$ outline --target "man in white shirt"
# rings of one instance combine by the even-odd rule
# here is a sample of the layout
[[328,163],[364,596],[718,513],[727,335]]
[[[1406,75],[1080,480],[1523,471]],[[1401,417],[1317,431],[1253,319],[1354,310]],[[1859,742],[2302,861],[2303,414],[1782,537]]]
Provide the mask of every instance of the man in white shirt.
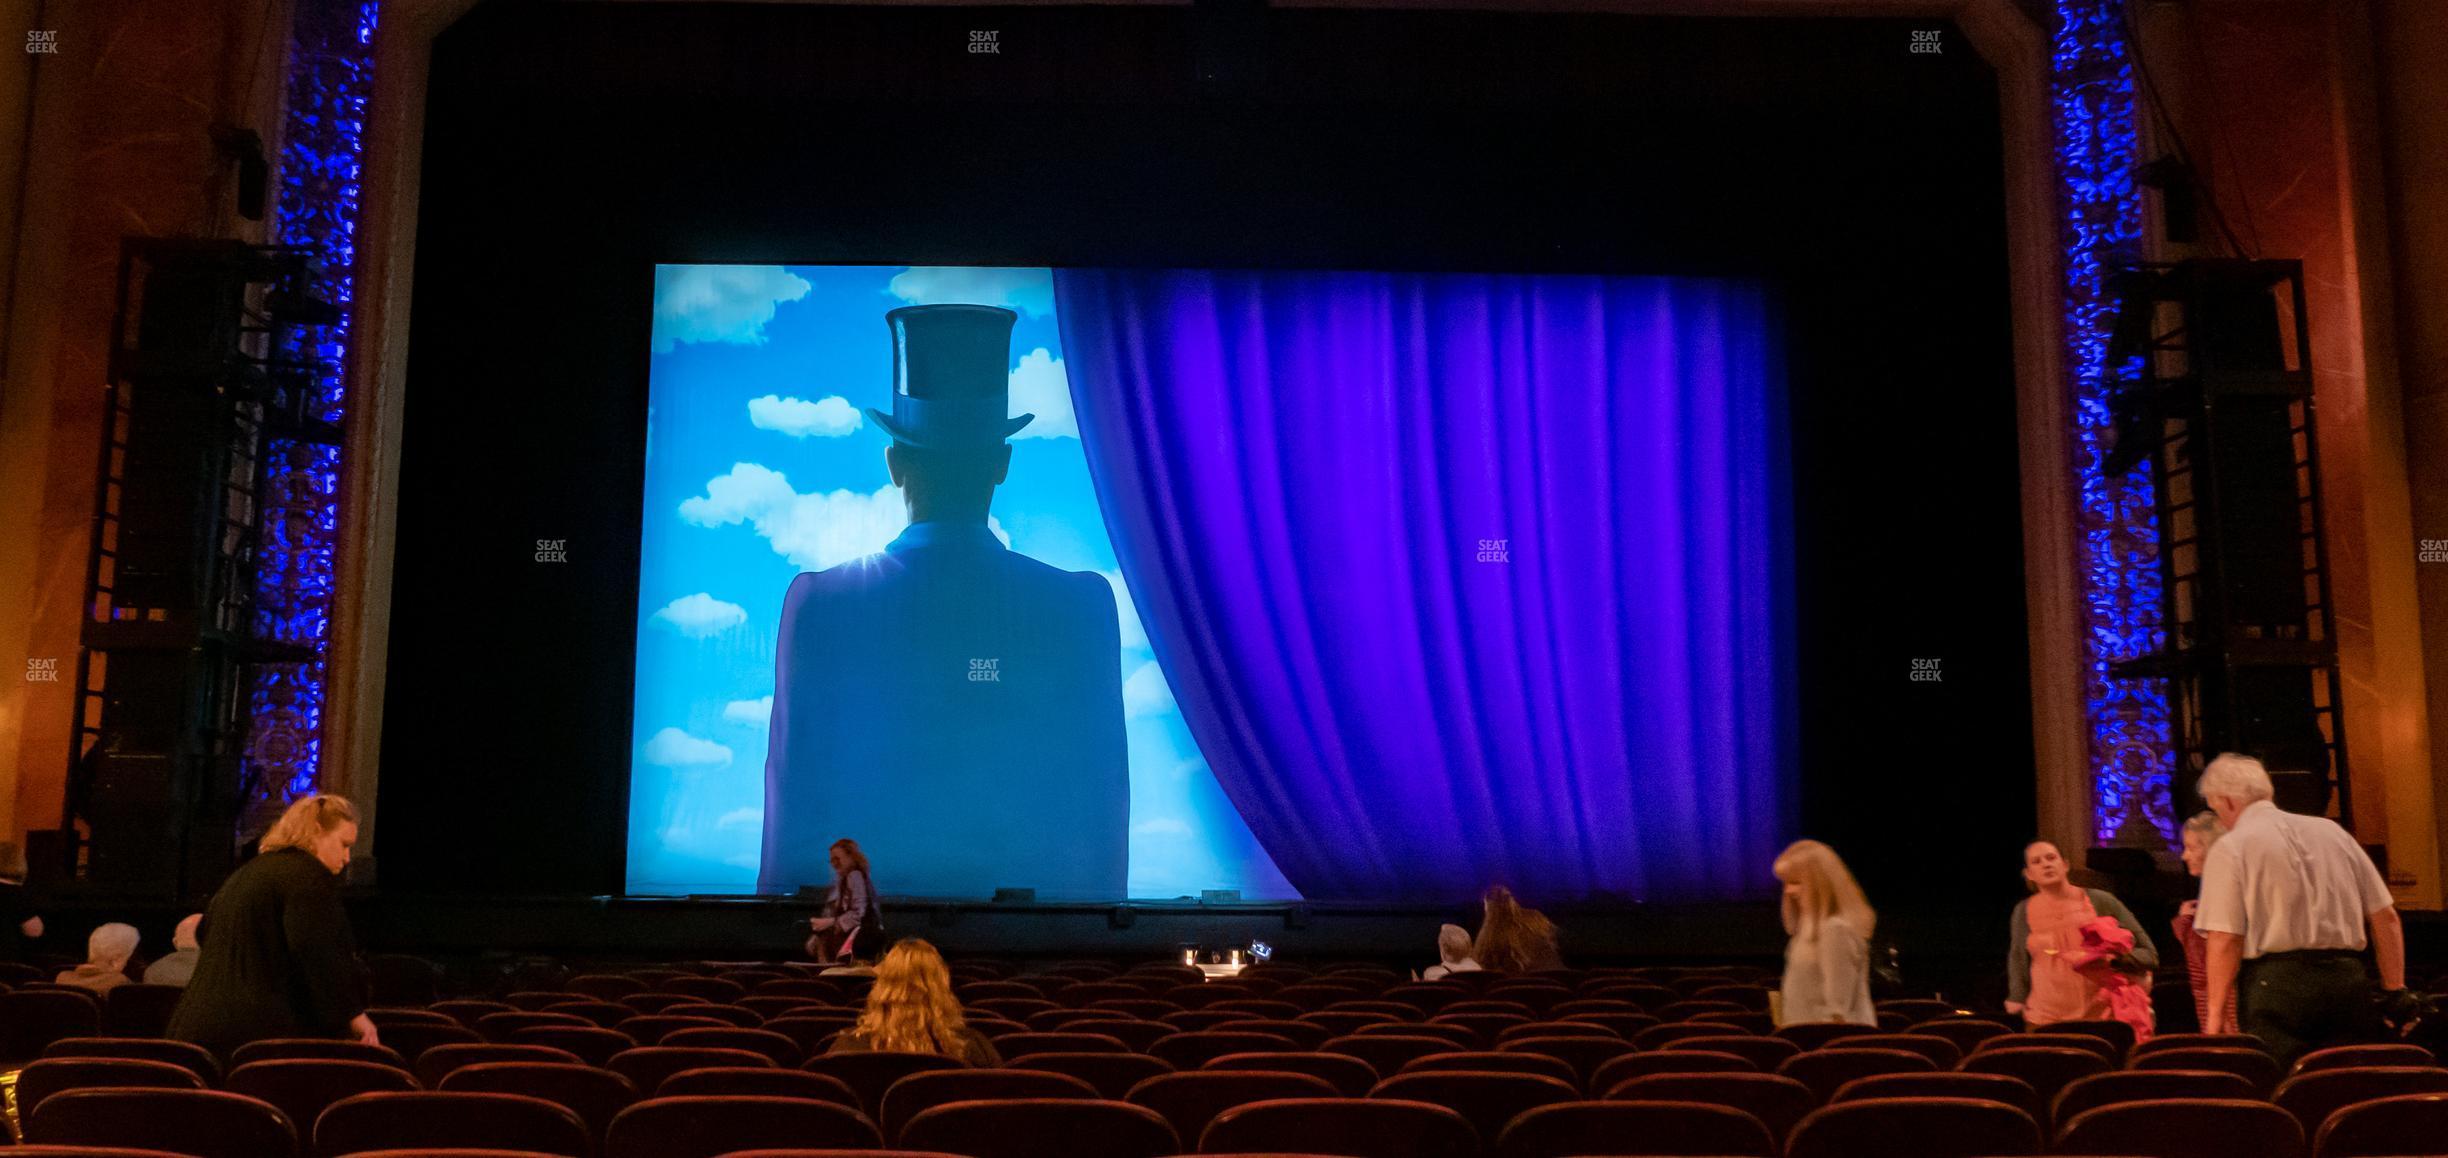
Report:
[[[2283,812],[2275,807],[2270,777],[2258,759],[2226,753],[2207,766],[2196,789],[2229,830],[2208,853],[2194,926],[2208,939],[2207,1004],[2214,1022],[2206,1031],[2255,1033],[2284,1066],[2307,1050],[2379,1037],[2381,1022],[2362,954],[2370,946],[2384,991],[2404,989],[2404,931],[2384,879],[2352,835],[2330,819]],[[2237,993],[2236,1026],[2226,1016],[2228,994]]]

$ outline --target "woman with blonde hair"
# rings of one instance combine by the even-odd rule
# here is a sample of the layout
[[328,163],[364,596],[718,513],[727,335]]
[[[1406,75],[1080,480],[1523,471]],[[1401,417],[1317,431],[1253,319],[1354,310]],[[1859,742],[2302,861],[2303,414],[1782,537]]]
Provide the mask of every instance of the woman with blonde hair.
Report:
[[1489,888],[1483,898],[1484,919],[1472,955],[1482,970],[1516,973],[1563,969],[1556,928],[1541,912],[1521,906],[1507,887],[1500,885]]
[[1773,863],[1773,873],[1783,883],[1782,918],[1789,940],[1780,995],[1779,1024],[1820,1022],[1877,1025],[1869,989],[1869,941],[1875,929],[1876,915],[1849,870],[1831,847],[1816,840],[1800,840],[1788,847]]
[[259,855],[231,874],[205,909],[210,938],[201,946],[190,982],[173,1014],[165,1036],[205,1046],[226,1060],[239,1045],[268,1038],[297,1037],[349,1038],[377,1045],[349,922],[339,892],[339,876],[347,869],[358,832],[358,815],[346,798],[315,794],[294,801],[259,843]]
[[895,943],[875,969],[875,979],[860,1018],[852,1028],[836,1037],[829,1053],[876,1052],[930,1053],[952,1058],[974,1067],[997,1067],[1003,1063],[991,1040],[967,1024],[954,993],[948,969],[938,950],[925,940],[910,938]]

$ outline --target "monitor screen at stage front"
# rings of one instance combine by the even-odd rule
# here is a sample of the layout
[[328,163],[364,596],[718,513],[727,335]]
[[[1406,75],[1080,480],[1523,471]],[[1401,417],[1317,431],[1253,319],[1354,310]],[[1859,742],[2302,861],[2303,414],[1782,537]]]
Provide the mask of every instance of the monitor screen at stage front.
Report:
[[855,839],[886,895],[971,898],[1027,887],[1041,900],[1155,899],[1234,889],[1245,900],[1460,896],[1493,879],[1541,890],[1544,898],[1725,899],[1759,895],[1794,812],[1789,489],[1774,302],[1761,287],[1711,279],[887,266],[661,265],[655,271],[626,880],[632,894],[786,893],[833,880],[833,842]]

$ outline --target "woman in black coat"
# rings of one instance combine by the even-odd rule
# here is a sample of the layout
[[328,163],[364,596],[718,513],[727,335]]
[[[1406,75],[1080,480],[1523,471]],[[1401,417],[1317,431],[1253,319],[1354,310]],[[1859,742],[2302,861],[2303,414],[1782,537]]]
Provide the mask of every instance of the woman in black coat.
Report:
[[232,874],[207,906],[201,949],[191,980],[170,1021],[166,1036],[203,1045],[225,1059],[246,1042],[279,1037],[349,1038],[376,1044],[376,1026],[365,1016],[366,1000],[352,935],[340,897],[338,879],[347,866],[358,831],[357,816],[347,799],[320,794],[295,801],[260,842],[258,856]]

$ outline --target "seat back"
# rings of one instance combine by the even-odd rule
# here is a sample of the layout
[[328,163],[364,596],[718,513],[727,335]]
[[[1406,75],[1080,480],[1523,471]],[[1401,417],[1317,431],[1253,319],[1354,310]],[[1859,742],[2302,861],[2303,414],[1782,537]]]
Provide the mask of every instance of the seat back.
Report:
[[2063,1123],[2096,1106],[2164,1098],[2204,1098],[2251,1099],[2258,1096],[2248,1081],[2233,1074],[2214,1070],[2123,1070],[2095,1074],[2076,1079],[2065,1086],[2052,1101],[2047,1121]]
[[1694,1102],[1726,1106],[1744,1111],[1760,1121],[1780,1145],[1801,1118],[1820,1103],[1811,1089],[1794,1079],[1778,1075],[1747,1073],[1707,1073],[1699,1074],[1654,1074],[1632,1078],[1617,1084],[1606,1093],[1605,1101]]
[[1960,1063],[1958,1069],[1965,1072],[2003,1074],[2021,1079],[2034,1089],[2044,1106],[2051,1104],[2062,1089],[2076,1079],[2109,1071],[2112,1067],[2107,1059],[2091,1050],[2050,1047],[2035,1047],[1997,1050],[1977,1050]]
[[284,1038],[260,1040],[243,1044],[234,1049],[227,1060],[230,1070],[258,1061],[293,1059],[322,1059],[356,1061],[389,1066],[405,1072],[409,1070],[408,1062],[396,1051],[382,1045],[369,1045],[360,1041],[313,1038]]
[[2379,1098],[2410,1094],[2448,1093],[2448,1069],[2425,1066],[2327,1068],[2295,1076],[2279,1085],[2271,1101],[2295,1116],[2307,1137],[2314,1137],[2330,1115],[2347,1105]]
[[327,1107],[348,1097],[371,1092],[416,1090],[416,1080],[404,1069],[369,1062],[323,1058],[284,1058],[251,1062],[237,1066],[228,1073],[224,1089],[274,1104],[293,1123],[315,1123]]
[[1733,1107],[1693,1101],[1609,1101],[1564,1102],[1528,1110],[1509,1122],[1490,1147],[1499,1158],[1564,1158],[1581,1155],[1717,1155],[1732,1158],[1773,1158],[1779,1151],[1767,1127],[1751,1115]]
[[1159,1021],[1133,1019],[1099,1015],[1073,1021],[1058,1032],[1094,1035],[1113,1038],[1124,1043],[1126,1048],[1135,1052],[1142,1052],[1157,1039],[1179,1032],[1179,1028]]
[[1110,1035],[1066,1031],[1026,1032],[1006,1035],[996,1039],[996,1051],[1006,1059],[1042,1052],[1132,1052],[1132,1047],[1120,1038]]
[[1828,1022],[1805,1022],[1780,1027],[1774,1032],[1775,1036],[1791,1041],[1805,1051],[1816,1050],[1842,1037],[1876,1035],[1885,1032],[1879,1026]]
[[101,1008],[89,995],[55,990],[20,989],[0,993],[0,1066],[11,1066],[43,1055],[48,1046],[61,1039],[98,1036],[101,1024]]
[[2146,1054],[2175,1048],[2222,1047],[2260,1049],[2262,1045],[2261,1039],[2253,1035],[2238,1033],[2207,1033],[2182,1032],[2157,1034],[2148,1040],[2136,1043],[2127,1053],[2128,1059]]
[[2116,1058],[2123,1058],[2129,1055],[2136,1044],[2136,1035],[2132,1026],[2122,1021],[2111,1019],[2084,1019],[2050,1023],[2046,1031],[2053,1034],[2079,1034],[2097,1037],[2107,1042]]
[[1974,1054],[1997,1049],[2066,1048],[2092,1052],[2115,1067],[2126,1055],[2106,1039],[2091,1034],[2043,1032],[2022,1033],[1987,1039],[1974,1049]]
[[767,1030],[735,1027],[698,1027],[674,1032],[664,1037],[659,1044],[668,1047],[695,1048],[702,1047],[739,1049],[762,1054],[778,1066],[795,1067],[807,1057],[807,1051],[789,1036]]
[[1435,1054],[1453,1052],[1459,1047],[1449,1038],[1427,1035],[1373,1034],[1362,1032],[1331,1039],[1320,1047],[1320,1051],[1349,1055],[1366,1062],[1381,1074],[1398,1073],[1410,1060]]
[[1040,1070],[1077,1077],[1093,1086],[1104,1099],[1124,1099],[1132,1087],[1149,1078],[1175,1071],[1172,1065],[1159,1059],[1138,1054],[1086,1053],[1034,1053],[1023,1058],[1006,1059],[1006,1068]]
[[2378,1158],[2382,1156],[2415,1154],[2438,1149],[2441,1138],[2448,1138],[2448,1094],[2412,1094],[2386,1097],[2347,1106],[2331,1114],[2315,1137],[2310,1158]]
[[1310,1074],[1326,1080],[1340,1096],[1355,1097],[1366,1096],[1382,1077],[1365,1061],[1348,1055],[1322,1052],[1264,1052],[1228,1054],[1208,1060],[1201,1068],[1205,1070],[1251,1070]]
[[1939,1070],[1951,1070],[1962,1058],[1964,1051],[1951,1040],[1940,1036],[1907,1032],[1846,1036],[1829,1043],[1824,1049],[1880,1048],[1895,1049],[1922,1054]]
[[1049,1071],[999,1068],[940,1070],[912,1074],[894,1083],[885,1093],[876,1120],[887,1142],[896,1142],[907,1122],[929,1109],[954,1102],[1025,1099],[1048,1100],[1099,1100],[1100,1094],[1085,1081]]
[[907,1150],[947,1152],[977,1158],[1034,1158],[1047,1152],[1046,1140],[1058,1138],[1065,1158],[1152,1158],[1179,1153],[1185,1148],[1168,1122],[1154,1111],[1130,1103],[1100,1100],[1019,1098],[957,1101],[923,1109],[904,1126],[897,1144]]
[[627,1078],[643,1094],[651,1095],[668,1076],[683,1070],[705,1067],[771,1067],[775,1064],[763,1054],[738,1049],[656,1046],[648,1046],[625,1050],[611,1057],[604,1067]]
[[2275,1059],[2261,1050],[2230,1047],[2194,1047],[2158,1051],[2133,1058],[2132,1069],[2168,1069],[2219,1070],[2235,1074],[2252,1083],[2256,1097],[2267,1097],[2275,1087],[2281,1072]]
[[349,1155],[368,1150],[411,1148],[505,1148],[578,1158],[588,1158],[593,1142],[585,1124],[572,1110],[544,1099],[509,1093],[449,1091],[371,1092],[344,1099],[325,1109],[313,1128],[313,1150],[324,1155]]
[[2307,1052],[2297,1059],[2290,1073],[2297,1075],[2327,1069],[2354,1066],[2431,1066],[2440,1064],[2432,1052],[2423,1046],[2409,1043],[2381,1043],[2331,1047]]
[[1165,1074],[1145,1079],[1126,1092],[1126,1101],[1158,1112],[1183,1139],[1201,1136],[1215,1116],[1232,1107],[1273,1099],[1335,1097],[1335,1088],[1322,1078],[1308,1074],[1274,1071],[1240,1070],[1203,1070]]
[[1578,1086],[1583,1083],[1583,1076],[1567,1061],[1541,1053],[1514,1051],[1456,1051],[1429,1055],[1407,1062],[1398,1073],[1409,1073],[1427,1071],[1469,1071],[1521,1073],[1547,1076]]
[[1489,1071],[1435,1070],[1400,1074],[1382,1081],[1368,1093],[1371,1098],[1427,1102],[1450,1108],[1463,1116],[1482,1139],[1494,1139],[1517,1114],[1541,1106],[1580,1100],[1580,1092],[1573,1083],[1542,1075]]
[[1633,1045],[1615,1036],[1547,1036],[1540,1035],[1513,1038],[1497,1044],[1497,1052],[1535,1054],[1563,1061],[1574,1069],[1576,1086],[1586,1086],[1597,1069],[1605,1063],[1635,1051]]
[[[730,1022],[719,1018],[677,1013],[639,1014],[623,1020],[610,1027],[643,1045],[656,1045],[672,1033],[691,1028],[735,1028]],[[531,1040],[525,1036],[517,1036],[514,1040]]]
[[1989,1100],[1935,1097],[1864,1098],[1827,1105],[1806,1116],[1795,1128],[1787,1144],[1786,1158],[1881,1158],[1898,1153],[1900,1141],[1907,1139],[1915,1158],[1972,1158],[1984,1155],[2036,1155],[2042,1151],[2042,1130],[2029,1114],[2013,1106]]
[[1957,1071],[1953,1072],[1881,1074],[1856,1079],[1840,1087],[1828,1101],[1832,1103],[1880,1097],[1944,1097],[1994,1101],[2023,1110],[2046,1130],[2050,1124],[2048,1105],[2027,1081],[2008,1075]]
[[1735,1054],[1695,1050],[1664,1050],[1626,1055],[1604,1064],[1590,1077],[1589,1088],[1602,1093],[1627,1079],[1654,1073],[1716,1073],[1721,1072],[1756,1073],[1764,1071],[1751,1060]]
[[1798,1080],[1810,1087],[1822,1101],[1831,1098],[1837,1090],[1849,1081],[1877,1074],[1936,1071],[1936,1065],[1923,1054],[1900,1050],[1876,1048],[1840,1049],[1813,1049],[1793,1056],[1779,1064],[1778,1073]]
[[1944,1017],[1916,1022],[1909,1027],[1908,1032],[1943,1037],[1953,1042],[1966,1055],[1973,1053],[1983,1043],[1993,1039],[2015,1035],[2016,1031],[2010,1026],[2000,1022],[1975,1018]]
[[879,1111],[885,1094],[895,1082],[916,1073],[964,1068],[959,1060],[932,1054],[888,1051],[870,1051],[826,1054],[810,1058],[801,1068],[842,1080],[858,1095],[862,1109],[872,1117]]
[[1238,1053],[1269,1052],[1294,1052],[1297,1047],[1290,1039],[1270,1034],[1241,1031],[1206,1030],[1178,1033],[1157,1040],[1144,1052],[1173,1064],[1178,1069],[1195,1069],[1213,1058]]
[[112,1036],[157,1037],[165,1032],[171,1015],[184,992],[181,986],[143,983],[131,983],[115,987],[104,997],[103,1032]]
[[785,1148],[851,1150],[880,1148],[883,1140],[873,1123],[857,1110],[836,1103],[783,1097],[723,1096],[688,1096],[646,1099],[619,1112],[606,1132],[602,1158],[711,1158],[747,1150]]
[[123,1058],[45,1058],[27,1064],[17,1077],[16,1102],[20,1118],[31,1114],[48,1097],[68,1090],[90,1088],[204,1089],[205,1081],[188,1068],[166,1062]]
[[207,1087],[217,1085],[221,1077],[221,1067],[211,1051],[192,1043],[161,1039],[91,1037],[61,1038],[45,1048],[43,1056],[49,1058],[72,1057],[123,1058],[165,1062],[186,1068],[201,1078]]
[[442,1023],[412,1022],[389,1024],[378,1023],[381,1043],[398,1053],[413,1066],[430,1050],[441,1046],[479,1043],[484,1040],[478,1033],[445,1018]]
[[645,1092],[654,1097],[696,1096],[742,1096],[793,1097],[832,1102],[865,1112],[856,1092],[838,1078],[805,1070],[762,1067],[705,1067],[678,1071],[664,1078],[656,1090]]
[[2144,1154],[2159,1158],[2298,1158],[2306,1141],[2294,1116],[2267,1102],[2226,1099],[2160,1099],[2147,1102],[2111,1104],[2090,1109],[2061,1125],[2054,1153],[2073,1155],[2111,1155]]
[[566,1108],[587,1126],[590,1136],[599,1140],[615,1114],[640,1099],[640,1093],[627,1078],[597,1067],[567,1062],[504,1061],[475,1063],[454,1068],[441,1079],[438,1087],[445,1092],[514,1094],[547,1101]]
[[128,1088],[66,1090],[47,1097],[25,1123],[25,1141],[39,1145],[117,1147],[162,1150],[195,1158],[293,1158],[299,1152],[295,1132],[288,1119],[277,1108],[256,1099],[220,1091]]
[[583,1059],[570,1051],[543,1045],[470,1042],[435,1046],[421,1054],[414,1063],[414,1072],[421,1086],[428,1089],[442,1088],[445,1077],[457,1068],[469,1065],[496,1062],[522,1062],[583,1064]]
[[1424,1102],[1389,1099],[1287,1098],[1249,1103],[1226,1109],[1207,1125],[1197,1149],[1203,1153],[1327,1153],[1354,1158],[1469,1158],[1479,1149],[1479,1138],[1467,1120],[1454,1110]]

